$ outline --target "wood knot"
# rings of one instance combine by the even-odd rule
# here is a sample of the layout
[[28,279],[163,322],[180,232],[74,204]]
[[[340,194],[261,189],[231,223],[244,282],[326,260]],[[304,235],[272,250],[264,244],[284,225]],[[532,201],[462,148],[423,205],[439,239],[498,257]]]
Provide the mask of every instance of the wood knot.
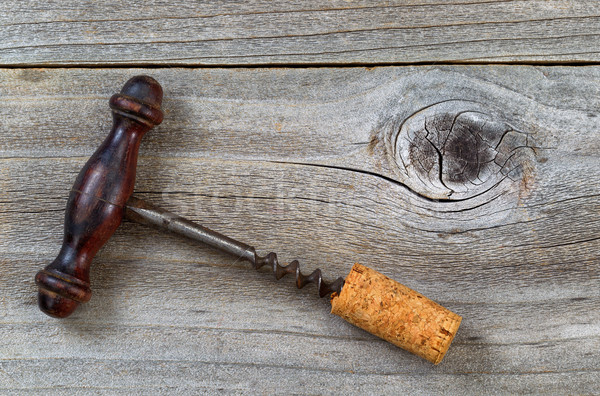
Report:
[[392,137],[392,148],[394,157],[404,183],[416,192],[431,199],[462,200],[477,196],[497,186],[505,180],[518,183],[524,176],[529,166],[533,152],[532,137],[528,134],[518,130],[502,119],[501,115],[495,113],[476,102],[461,100],[449,100],[422,109],[408,117]]

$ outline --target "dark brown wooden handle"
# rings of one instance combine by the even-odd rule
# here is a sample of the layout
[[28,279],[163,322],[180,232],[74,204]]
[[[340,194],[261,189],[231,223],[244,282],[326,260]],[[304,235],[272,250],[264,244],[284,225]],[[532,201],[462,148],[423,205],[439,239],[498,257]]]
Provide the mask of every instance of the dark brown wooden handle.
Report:
[[35,280],[39,287],[38,302],[41,310],[51,316],[61,318],[68,316],[75,310],[79,303],[87,302],[91,296],[89,277],[90,264],[97,251],[106,243],[120,224],[124,213],[124,205],[133,192],[139,144],[144,134],[154,126],[161,123],[163,114],[160,108],[162,100],[162,89],[156,80],[146,76],[135,76],[126,83],[120,93],[113,96],[109,101],[113,114],[113,126],[107,138],[87,162],[79,174],[71,191],[66,209],[63,245],[56,259],[36,275]]

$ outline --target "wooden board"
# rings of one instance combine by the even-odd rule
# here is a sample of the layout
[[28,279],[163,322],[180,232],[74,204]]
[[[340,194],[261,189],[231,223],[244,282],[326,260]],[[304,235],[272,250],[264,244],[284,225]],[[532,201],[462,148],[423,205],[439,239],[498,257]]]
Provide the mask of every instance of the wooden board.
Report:
[[[0,393],[111,394],[199,393],[362,394],[595,393],[600,379],[600,172],[600,67],[467,66],[424,66],[416,67],[285,69],[0,69]],[[327,279],[346,275],[356,260],[420,292],[465,317],[444,362],[436,367],[364,332],[329,314],[329,302],[317,297],[314,286],[298,291],[288,278],[276,281],[267,273],[256,273],[234,258],[126,221],[96,258],[92,273],[93,298],[66,321],[43,316],[37,308],[33,275],[58,253],[66,195],[79,169],[103,139],[111,124],[107,100],[131,76],[142,73],[153,75],[165,88],[165,121],[143,139],[136,189],[137,195],[267,251],[277,251],[282,261],[297,259],[307,271],[320,267]]]
[[296,2],[240,1],[191,2],[187,1],[93,1],[57,0],[40,2],[13,0],[0,1],[0,65],[67,65],[126,65],[290,65],[407,64],[417,62],[600,62],[600,12],[597,1],[540,0],[502,1],[477,0],[459,1],[416,0],[412,1],[318,0]]

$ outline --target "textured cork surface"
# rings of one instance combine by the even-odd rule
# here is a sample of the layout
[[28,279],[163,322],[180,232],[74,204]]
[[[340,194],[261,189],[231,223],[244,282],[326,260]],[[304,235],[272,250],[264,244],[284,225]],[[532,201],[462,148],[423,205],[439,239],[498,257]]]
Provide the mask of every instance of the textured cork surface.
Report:
[[332,313],[361,328],[389,342],[436,364],[440,363],[449,347],[460,325],[461,317],[411,289],[369,268],[357,263],[353,267],[340,294],[334,294],[331,299]]

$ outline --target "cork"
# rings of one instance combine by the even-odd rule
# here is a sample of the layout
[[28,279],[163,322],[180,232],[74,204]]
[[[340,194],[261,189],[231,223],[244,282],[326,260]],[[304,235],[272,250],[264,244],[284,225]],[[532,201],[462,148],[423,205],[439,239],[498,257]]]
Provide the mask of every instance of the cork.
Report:
[[441,362],[457,331],[461,321],[461,317],[411,289],[385,276],[374,270],[357,263],[352,268],[339,295],[335,293],[331,296],[332,313],[361,328],[393,344],[436,364]]

